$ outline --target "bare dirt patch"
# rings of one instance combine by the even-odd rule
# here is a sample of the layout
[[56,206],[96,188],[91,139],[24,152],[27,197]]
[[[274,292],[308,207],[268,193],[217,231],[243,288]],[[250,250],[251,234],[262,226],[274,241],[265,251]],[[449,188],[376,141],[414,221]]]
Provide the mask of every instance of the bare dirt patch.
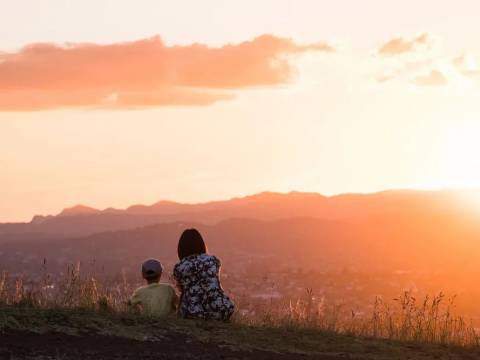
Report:
[[[4,360],[25,359],[119,359],[203,359],[207,360],[220,359],[252,359],[261,360],[266,359],[292,360],[313,358],[306,355],[298,354],[285,354],[256,350],[249,351],[236,349],[224,344],[205,343],[178,333],[144,341],[94,334],[84,334],[77,336],[56,332],[49,332],[42,334],[27,331],[9,330],[4,329],[1,334],[0,349],[0,359]],[[331,360],[352,359],[346,356],[322,356],[316,355],[314,359],[325,360]]]

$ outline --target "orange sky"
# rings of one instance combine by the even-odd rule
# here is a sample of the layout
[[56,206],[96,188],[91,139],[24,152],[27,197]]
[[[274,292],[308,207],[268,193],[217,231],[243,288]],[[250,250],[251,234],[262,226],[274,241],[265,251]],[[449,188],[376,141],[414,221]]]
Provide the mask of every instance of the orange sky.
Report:
[[28,1],[5,4],[0,15],[0,200],[0,221],[29,220],[33,214],[57,213],[64,207],[80,203],[102,208],[110,206],[124,207],[134,203],[150,203],[163,199],[193,202],[232,197],[261,191],[315,191],[327,194],[346,192],[367,192],[390,188],[480,187],[479,97],[480,91],[479,47],[475,30],[480,6],[476,1],[405,1],[401,2],[369,1],[246,1],[240,2],[210,1],[142,1],[142,6],[126,1]]

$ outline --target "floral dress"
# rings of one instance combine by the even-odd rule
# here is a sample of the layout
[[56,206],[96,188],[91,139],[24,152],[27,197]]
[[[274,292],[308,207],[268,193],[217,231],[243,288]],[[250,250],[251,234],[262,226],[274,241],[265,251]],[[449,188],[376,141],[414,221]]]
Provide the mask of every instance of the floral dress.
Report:
[[205,254],[187,256],[174,266],[174,277],[181,292],[181,296],[179,310],[181,316],[185,318],[193,318],[223,320],[228,320],[234,312],[234,304],[228,296],[224,292],[220,284],[219,276],[219,272],[221,264],[219,259],[214,256]]

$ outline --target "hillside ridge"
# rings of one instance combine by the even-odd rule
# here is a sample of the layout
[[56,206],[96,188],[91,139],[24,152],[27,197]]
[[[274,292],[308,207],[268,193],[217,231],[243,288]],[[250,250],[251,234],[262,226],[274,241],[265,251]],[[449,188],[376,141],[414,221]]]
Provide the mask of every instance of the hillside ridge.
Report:
[[445,360],[478,359],[480,352],[479,348],[468,348],[422,343],[402,342],[349,336],[305,328],[250,326],[234,323],[224,323],[184,320],[172,318],[161,321],[142,317],[133,313],[119,313],[101,312],[85,309],[40,309],[2,306],[0,313],[0,332],[3,340],[0,344],[0,356],[12,356],[26,358],[56,359],[60,358],[79,359],[155,359],[162,353],[162,359],[196,359],[211,360],[221,358],[235,359],[284,360],[310,359],[329,360],[353,359],[360,360],[397,360],[412,359],[431,360],[436,359]]

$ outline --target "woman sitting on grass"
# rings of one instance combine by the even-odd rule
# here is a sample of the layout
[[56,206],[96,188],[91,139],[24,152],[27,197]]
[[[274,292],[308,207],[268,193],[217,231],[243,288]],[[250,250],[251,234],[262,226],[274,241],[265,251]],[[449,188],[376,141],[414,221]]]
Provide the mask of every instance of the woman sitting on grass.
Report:
[[181,294],[180,298],[179,313],[183,318],[226,320],[230,318],[234,310],[234,304],[224,292],[220,284],[219,274],[221,264],[219,259],[212,255],[207,254],[207,249],[204,241],[200,233],[195,229],[187,229],[182,234],[179,240],[178,247],[178,256],[180,260],[174,267],[174,277]]

